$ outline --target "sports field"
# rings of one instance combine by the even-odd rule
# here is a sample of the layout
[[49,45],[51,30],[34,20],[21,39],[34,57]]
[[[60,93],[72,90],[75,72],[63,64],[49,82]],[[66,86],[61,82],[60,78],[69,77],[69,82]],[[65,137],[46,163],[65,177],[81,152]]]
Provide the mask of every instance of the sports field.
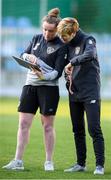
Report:
[[[18,125],[18,114],[16,110],[17,109],[18,99],[5,98],[1,98],[0,101],[0,178],[3,179],[111,179],[111,101],[103,101],[102,104],[101,121],[101,125],[103,130],[105,141],[105,154],[106,158],[105,167],[105,175],[101,176],[97,175],[92,175],[95,168],[95,160],[93,151],[91,138],[87,132],[87,172],[71,173],[64,173],[64,169],[76,162],[75,151],[73,140],[71,125],[69,114],[68,99],[61,99],[59,105],[55,123],[56,133],[56,143],[54,155],[55,172],[45,172],[43,168],[44,161],[45,157],[44,151],[43,136],[39,113],[38,112],[36,116],[31,129],[31,135],[30,142],[28,145],[23,158],[24,162],[25,170],[23,171],[11,171],[3,170],[1,167],[13,159],[16,145],[16,133]],[[86,127],[87,130],[87,124]]]

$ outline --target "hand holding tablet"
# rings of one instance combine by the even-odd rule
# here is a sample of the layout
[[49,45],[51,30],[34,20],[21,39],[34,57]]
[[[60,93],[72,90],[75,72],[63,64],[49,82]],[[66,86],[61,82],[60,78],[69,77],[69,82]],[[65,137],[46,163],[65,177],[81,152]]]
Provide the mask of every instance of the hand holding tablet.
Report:
[[36,69],[36,70],[41,72],[41,71],[40,67],[36,64],[36,65],[19,57],[13,56],[11,56],[15,59],[13,60],[16,60],[17,63],[22,66],[29,69]]

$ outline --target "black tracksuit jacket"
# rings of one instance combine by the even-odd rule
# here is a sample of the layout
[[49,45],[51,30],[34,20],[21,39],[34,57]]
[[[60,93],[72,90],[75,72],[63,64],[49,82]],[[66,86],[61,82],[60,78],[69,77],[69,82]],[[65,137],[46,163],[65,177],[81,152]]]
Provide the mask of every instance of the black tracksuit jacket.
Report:
[[72,75],[72,86],[71,88],[73,92],[73,94],[72,96],[69,92],[69,97],[70,101],[82,101],[99,100],[100,98],[100,69],[97,54],[96,45],[96,41],[93,37],[86,34],[80,29],[77,33],[75,37],[68,43],[68,58],[74,67]]
[[[41,69],[43,64],[45,69],[47,72],[47,67],[47,66],[52,69],[49,71],[55,70],[59,73],[58,74],[56,78],[57,79],[61,76],[65,65],[67,64],[67,48],[65,44],[61,41],[59,37],[56,36],[55,38],[49,41],[46,41],[44,38],[43,34],[38,34],[40,35],[35,35],[30,43],[30,45],[28,47],[22,54],[24,53],[33,54],[43,62],[40,65]],[[45,63],[46,65],[46,67],[45,67]]]

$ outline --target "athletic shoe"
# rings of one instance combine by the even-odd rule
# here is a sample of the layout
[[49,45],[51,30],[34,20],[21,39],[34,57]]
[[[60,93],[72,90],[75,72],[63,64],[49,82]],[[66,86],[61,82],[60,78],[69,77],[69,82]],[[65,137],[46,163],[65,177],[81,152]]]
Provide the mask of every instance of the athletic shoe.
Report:
[[96,168],[94,172],[94,175],[98,174],[99,175],[104,175],[104,168],[102,166],[98,165],[97,167],[96,165]]
[[74,165],[69,168],[64,170],[64,172],[75,172],[86,171],[86,167],[84,166],[78,165],[80,164],[76,164]]
[[46,161],[44,164],[44,170],[47,171],[54,171],[54,166],[52,161]]
[[2,167],[3,169],[14,170],[24,170],[24,168],[22,160],[13,160],[11,161],[10,162],[10,163]]

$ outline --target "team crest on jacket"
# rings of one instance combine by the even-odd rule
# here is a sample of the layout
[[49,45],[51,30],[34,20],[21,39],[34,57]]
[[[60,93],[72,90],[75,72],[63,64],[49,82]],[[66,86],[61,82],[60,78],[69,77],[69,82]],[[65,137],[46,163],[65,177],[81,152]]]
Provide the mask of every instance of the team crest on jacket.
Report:
[[76,47],[75,50],[75,54],[78,55],[80,51],[80,47]]
[[48,47],[47,50],[47,54],[50,54],[54,52],[56,50],[52,47]]

